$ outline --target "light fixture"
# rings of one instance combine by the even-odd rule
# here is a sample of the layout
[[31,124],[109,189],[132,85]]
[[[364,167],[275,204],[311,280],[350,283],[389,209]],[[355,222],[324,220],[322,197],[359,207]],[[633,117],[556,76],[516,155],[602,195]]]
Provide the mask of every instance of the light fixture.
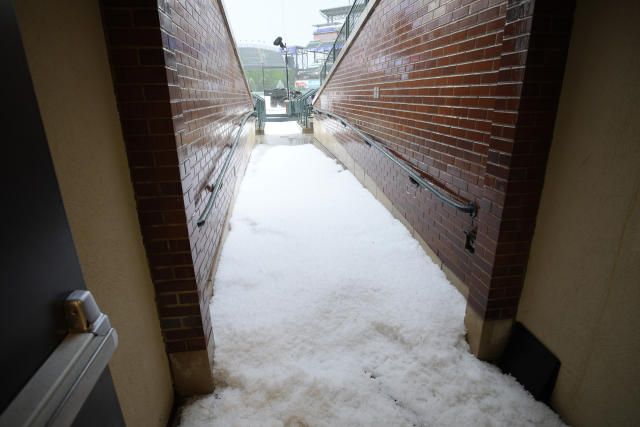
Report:
[[273,44],[282,48],[283,49],[287,48],[286,47],[286,44],[285,46],[282,40],[282,37],[278,36],[273,43]]
[[273,45],[278,46],[285,51],[285,60],[286,78],[287,100],[290,100],[289,86],[288,65],[288,60],[287,49],[286,44],[284,44],[281,36],[279,36],[274,40]]

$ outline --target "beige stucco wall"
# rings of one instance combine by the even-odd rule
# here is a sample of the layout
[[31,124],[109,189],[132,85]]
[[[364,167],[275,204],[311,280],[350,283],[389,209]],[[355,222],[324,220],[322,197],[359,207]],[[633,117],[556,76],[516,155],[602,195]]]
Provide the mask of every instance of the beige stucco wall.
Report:
[[16,7],[29,64],[44,124],[72,233],[87,286],[94,294],[102,310],[108,314],[119,335],[119,346],[110,364],[116,390],[127,424],[131,426],[166,426],[173,402],[173,388],[166,354],[164,350],[155,303],[155,297],[139,229],[133,192],[111,78],[98,1],[77,0],[60,2],[45,2],[37,0],[17,0]]
[[635,1],[611,2],[591,0],[578,3],[559,109],[525,283],[517,318],[560,358],[562,364],[552,401],[553,406],[570,423],[580,426],[617,426],[636,425],[640,416],[640,370],[636,367],[640,357],[640,215],[639,195],[640,184],[640,35],[637,24],[640,17],[640,3]]

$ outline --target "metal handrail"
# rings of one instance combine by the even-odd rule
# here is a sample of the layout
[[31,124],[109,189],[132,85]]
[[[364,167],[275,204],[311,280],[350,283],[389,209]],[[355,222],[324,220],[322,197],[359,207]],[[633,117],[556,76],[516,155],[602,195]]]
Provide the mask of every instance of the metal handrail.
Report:
[[465,205],[456,202],[442,193],[431,184],[423,179],[395,156],[388,152],[388,150],[362,133],[362,132],[353,126],[343,118],[335,114],[325,110],[319,109],[314,109],[314,112],[326,115],[334,118],[338,120],[344,125],[360,136],[369,146],[373,146],[381,152],[404,171],[407,173],[412,183],[417,184],[431,191],[437,198],[460,211],[467,213],[474,217],[477,215],[477,205],[472,201]]
[[258,129],[264,129],[264,124],[266,120],[266,106],[264,98],[255,94],[251,94],[254,101],[254,109],[257,114],[258,124]]
[[257,111],[253,111],[246,114],[243,118],[233,143],[226,158],[221,171],[218,175],[212,187],[211,185],[211,194],[204,210],[197,222],[197,226],[200,227],[205,223],[213,207],[215,201],[222,185],[222,180],[226,173],[232,158],[234,152],[237,147],[243,128],[246,122],[250,117],[258,115]]
[[86,290],[73,290],[59,306],[61,315],[66,316],[68,333],[0,415],[0,427],[70,426],[84,405],[107,366],[118,346],[118,334],[111,325],[108,316],[101,311],[91,293]]
[[311,89],[296,98],[290,102],[290,110],[292,116],[297,116],[297,122],[303,127],[308,127],[308,119],[312,111],[312,107],[310,101],[313,97],[317,91],[317,89]]
[[[354,0],[345,21],[336,38],[333,45],[326,58],[320,73],[320,79],[322,83],[331,69],[341,50],[344,46],[353,30],[353,27],[368,3],[369,0]],[[343,45],[337,45],[340,41]],[[360,5],[362,8],[358,11]]]

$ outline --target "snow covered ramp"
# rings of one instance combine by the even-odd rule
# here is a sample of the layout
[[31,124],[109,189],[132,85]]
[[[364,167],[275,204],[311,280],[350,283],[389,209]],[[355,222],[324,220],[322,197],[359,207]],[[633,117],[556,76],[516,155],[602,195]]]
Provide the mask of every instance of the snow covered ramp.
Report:
[[534,400],[517,382],[468,353],[463,322],[465,301],[407,231],[349,172],[312,145],[285,146],[260,144],[254,149],[231,219],[231,228],[220,258],[211,307],[216,347],[214,372],[217,392],[193,401],[183,409],[181,426],[561,426],[559,418],[545,405]]

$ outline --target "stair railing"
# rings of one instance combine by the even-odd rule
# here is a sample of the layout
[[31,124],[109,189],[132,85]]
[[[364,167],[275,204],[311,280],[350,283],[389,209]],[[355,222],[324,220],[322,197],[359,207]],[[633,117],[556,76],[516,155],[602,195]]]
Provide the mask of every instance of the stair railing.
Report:
[[252,97],[254,102],[254,109],[256,113],[258,129],[264,129],[264,124],[266,120],[266,106],[264,98],[252,93]]
[[308,121],[309,117],[312,113],[312,108],[311,101],[313,97],[317,91],[317,89],[311,89],[296,98],[289,103],[290,107],[291,115],[297,118],[297,122],[304,128],[308,127]]

